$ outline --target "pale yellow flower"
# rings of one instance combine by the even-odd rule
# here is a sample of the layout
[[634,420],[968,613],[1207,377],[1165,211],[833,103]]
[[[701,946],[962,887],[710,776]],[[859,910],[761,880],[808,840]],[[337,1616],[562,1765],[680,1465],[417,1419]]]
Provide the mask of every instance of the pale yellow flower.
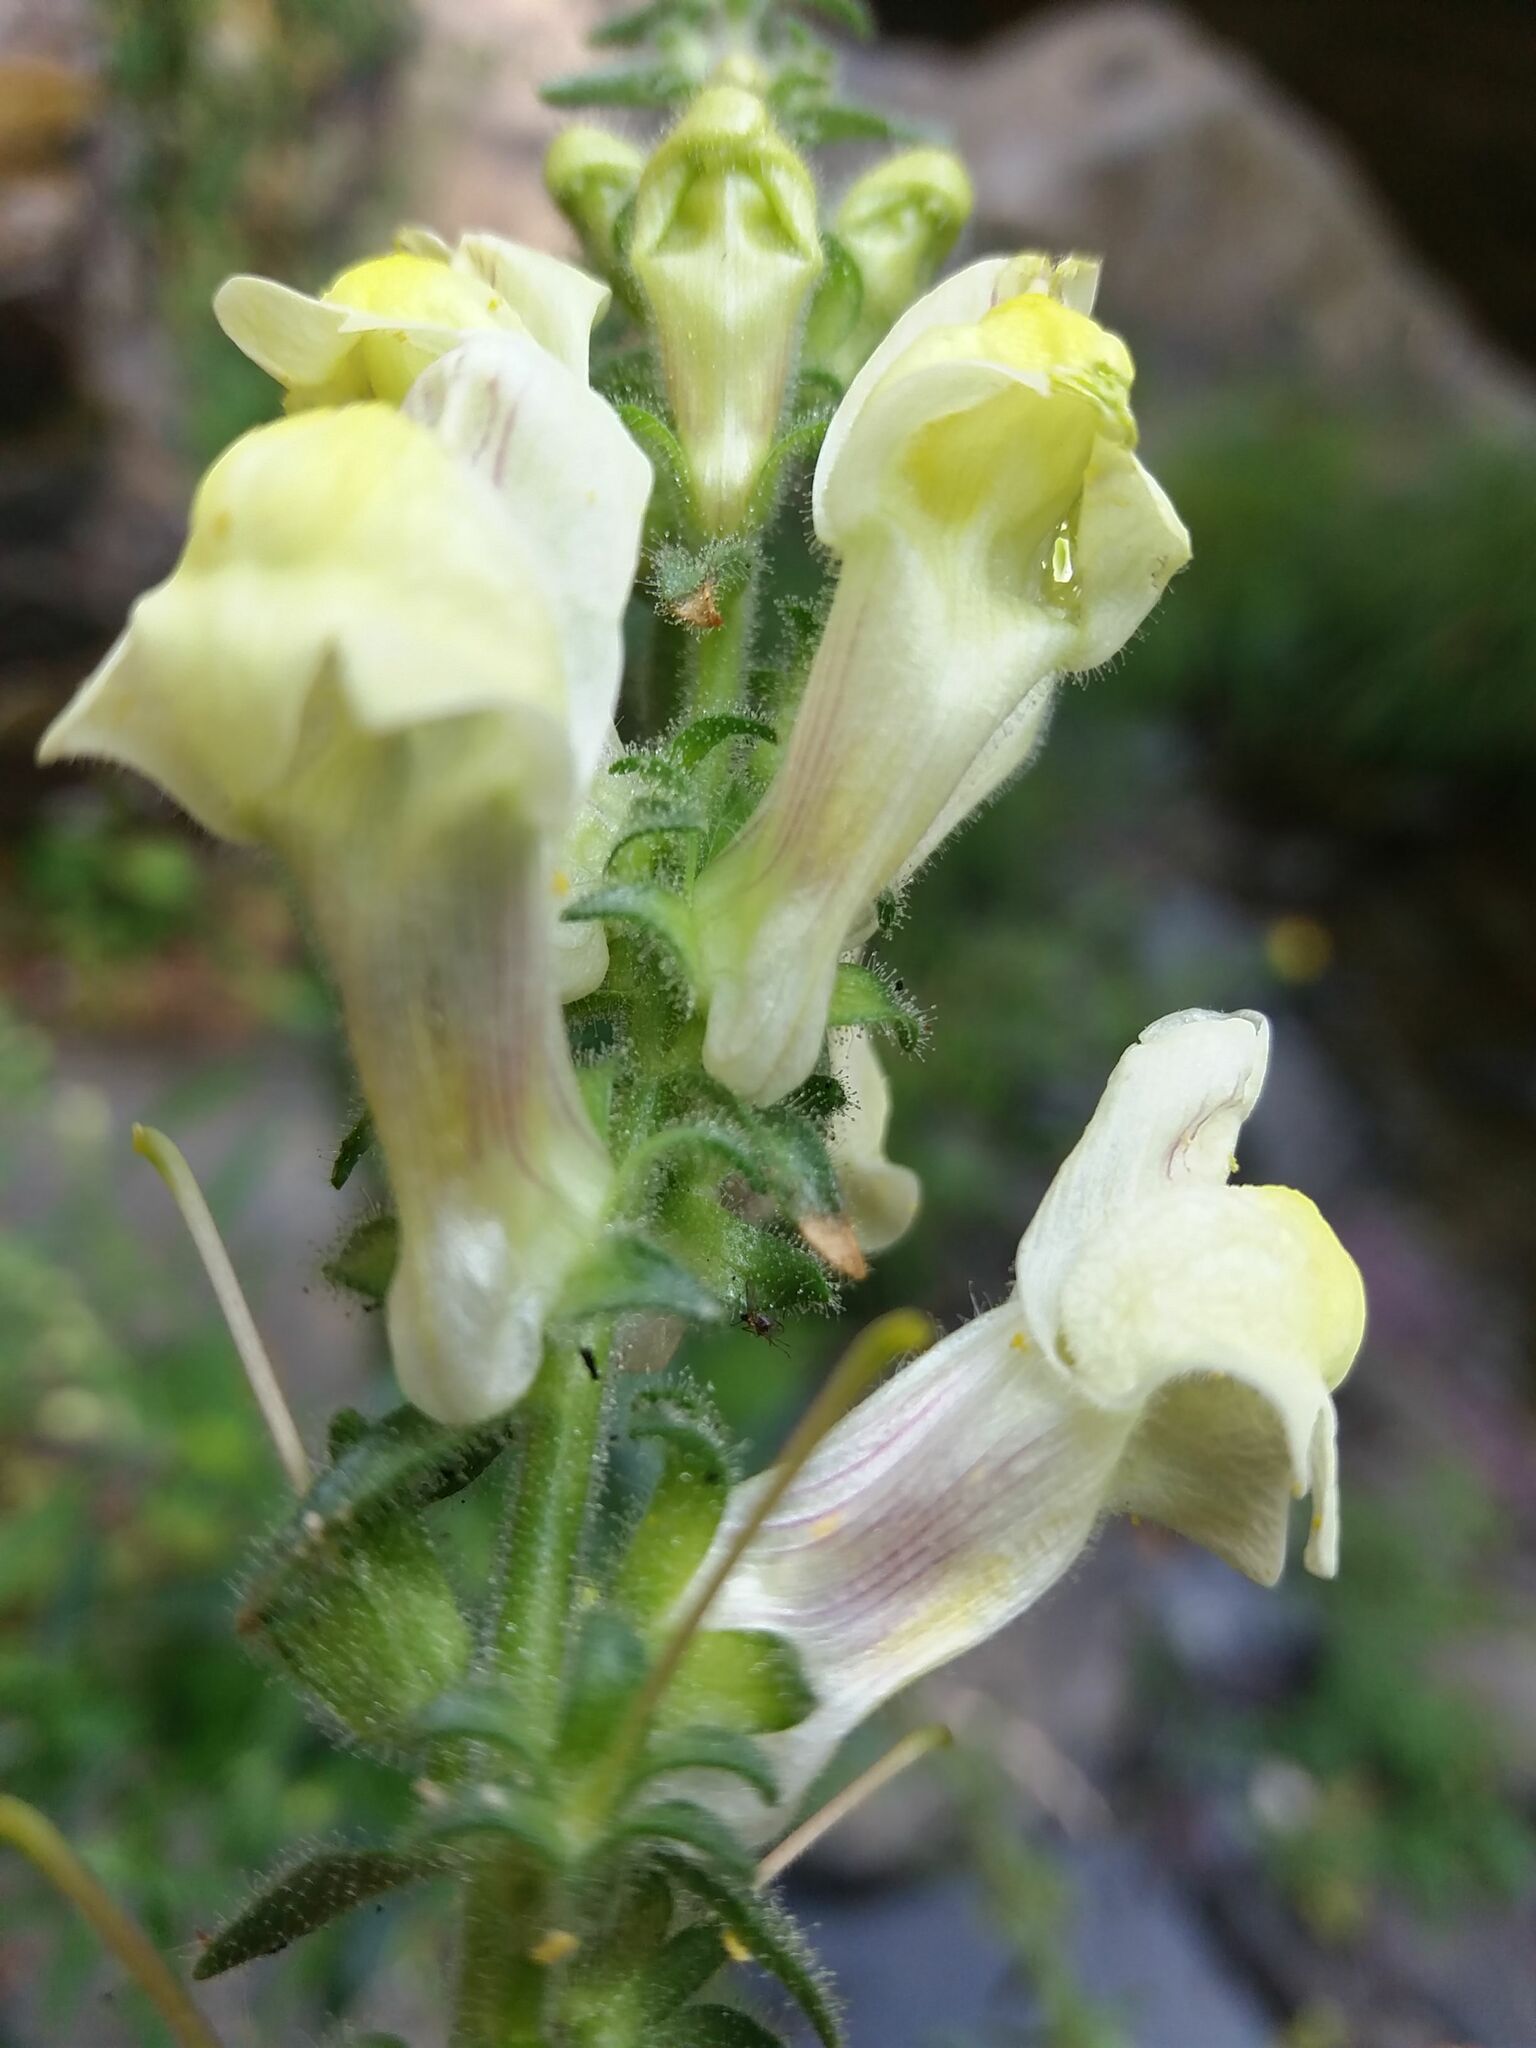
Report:
[[817,534],[842,560],[836,596],[776,778],[742,833],[702,877],[694,900],[709,1013],[705,1065],[753,1102],[776,1101],[811,1072],[821,1045],[836,968],[882,890],[899,885],[952,827],[1022,766],[1040,740],[1058,677],[1099,667],[1124,645],[1188,555],[1188,536],[1165,495],[1136,458],[1129,395],[1133,365],[1123,343],[1088,317],[1095,267],[1026,258],[980,263],[939,287],[903,318],[853,382],[827,433],[813,488]]
[[[1035,1602],[1074,1564],[1105,1515],[1126,1511],[1162,1521],[1266,1585],[1282,1572],[1292,1497],[1313,1493],[1308,1568],[1331,1576],[1339,1560],[1334,1400],[1363,1338],[1364,1298],[1358,1270],[1311,1202],[1290,1189],[1228,1185],[1237,1135],[1261,1088],[1269,1039],[1263,1018],[1194,1011],[1154,1023],[1120,1061],[1084,1137],[1062,1167],[1019,1245],[1014,1293],[898,1373],[829,1435],[752,1542],[709,1617],[711,1627],[773,1629],[798,1647],[819,1702],[809,1721],[769,1740],[791,1800],[856,1724],[911,1681],[971,1648]],[[737,1489],[720,1541],[747,1515],[761,1479]]]

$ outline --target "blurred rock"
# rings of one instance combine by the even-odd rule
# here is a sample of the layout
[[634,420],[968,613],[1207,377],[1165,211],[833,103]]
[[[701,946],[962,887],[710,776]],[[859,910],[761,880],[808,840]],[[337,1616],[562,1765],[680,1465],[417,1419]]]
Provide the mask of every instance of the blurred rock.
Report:
[[1526,380],[1476,333],[1448,293],[1416,261],[1338,142],[1245,61],[1171,9],[1123,1],[1064,13],[962,55],[891,45],[852,61],[859,91],[951,133],[971,164],[978,194],[975,245],[1079,247],[1107,256],[1103,312],[1133,336],[1139,356],[1177,361],[1180,386],[1265,374],[1300,379],[1348,403],[1392,396],[1451,416],[1536,425],[1536,400]]
[[410,89],[410,117],[418,139],[405,164],[407,213],[428,220],[446,234],[486,228],[550,248],[572,250],[569,231],[543,189],[542,158],[551,136],[572,117],[543,106],[538,97],[540,83],[592,64],[586,39],[591,27],[613,9],[602,0],[417,0],[422,39]]

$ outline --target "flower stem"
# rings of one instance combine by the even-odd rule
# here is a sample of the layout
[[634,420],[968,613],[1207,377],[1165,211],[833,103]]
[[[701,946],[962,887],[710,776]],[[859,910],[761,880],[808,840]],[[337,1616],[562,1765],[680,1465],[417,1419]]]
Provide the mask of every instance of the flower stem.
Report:
[[696,717],[744,708],[744,670],[755,612],[756,572],[755,566],[742,587],[721,598],[719,606],[722,623],[698,634],[690,716]]
[[13,1797],[0,1795],[0,1842],[9,1842],[76,1908],[158,2012],[180,2048],[219,2048],[218,2039],[141,1929],[100,1884],[49,1820],[30,1805]]
[[[554,1740],[591,1493],[598,1468],[595,1457],[602,1389],[575,1352],[551,1349],[526,1403],[516,1499],[511,1513],[503,1604],[498,1623],[496,1659],[519,1700],[522,1732],[531,1747],[547,1748]],[[452,2039],[455,2048],[539,2048],[549,1970],[534,1954],[550,1911],[548,1878],[518,1846],[489,1850],[465,1887],[457,2012]]]

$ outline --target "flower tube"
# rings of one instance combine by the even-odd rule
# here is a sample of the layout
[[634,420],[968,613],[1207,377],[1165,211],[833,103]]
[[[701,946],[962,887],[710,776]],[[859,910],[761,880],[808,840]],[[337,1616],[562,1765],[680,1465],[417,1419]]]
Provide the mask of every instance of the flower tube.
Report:
[[[42,759],[94,756],[142,771],[217,835],[273,847],[295,874],[333,974],[398,1205],[402,1245],[387,1310],[395,1366],[407,1395],[443,1421],[475,1421],[515,1402],[539,1365],[542,1323],[567,1270],[598,1232],[611,1183],[608,1158],[585,1113],[567,1049],[551,955],[551,845],[566,826],[610,725],[620,670],[620,621],[649,485],[649,469],[600,400],[527,336],[509,334],[445,357],[425,374],[408,416],[373,402],[305,412],[242,437],[210,470],[196,495],[185,553],[169,580],[137,602],[124,635],[43,739]],[[561,550],[592,555],[587,577]]]
[[285,388],[288,411],[371,398],[399,404],[425,367],[475,332],[525,334],[585,382],[591,329],[610,303],[610,290],[571,264],[488,233],[464,235],[454,249],[424,228],[400,230],[392,253],[350,265],[317,297],[263,277],[244,275],[227,279],[214,298],[214,313],[231,341]]
[[973,265],[912,308],[857,376],[832,423],[815,473],[817,535],[843,559],[837,593],[777,775],[747,826],[702,877],[694,899],[708,1018],[704,1061],[714,1075],[756,1103],[772,1103],[807,1077],[819,1055],[837,963],[881,891],[903,880],[949,828],[1022,766],[1041,736],[1057,678],[1100,666],[1124,645],[1188,555],[1188,537],[1165,495],[1135,457],[1129,393],[1133,365],[1122,343],[1088,317],[1095,266],[1026,258]]
[[[1311,1202],[1288,1188],[1228,1185],[1235,1139],[1262,1086],[1269,1032],[1261,1016],[1188,1011],[1154,1023],[1119,1062],[1086,1133],[1058,1173],[1019,1246],[1014,1294],[905,1368],[832,1431],[757,1534],[708,1617],[711,1628],[769,1629],[799,1649],[819,1704],[805,1723],[770,1740],[791,1803],[856,1723],[915,1679],[972,1647],[1038,1600],[1073,1564],[1106,1514],[1131,1511],[1161,1521],[1267,1585],[1283,1570],[1290,1500],[1310,1489],[1315,1502],[1306,1565],[1331,1576],[1339,1557],[1334,1391],[1350,1367],[1364,1334],[1364,1297],[1357,1269]],[[720,1543],[750,1511],[761,1478],[736,1489]]]

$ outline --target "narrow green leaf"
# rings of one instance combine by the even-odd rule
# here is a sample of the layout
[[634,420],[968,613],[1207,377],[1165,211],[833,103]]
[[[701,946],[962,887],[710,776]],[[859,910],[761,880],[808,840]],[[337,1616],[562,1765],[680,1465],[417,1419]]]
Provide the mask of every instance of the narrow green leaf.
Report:
[[844,961],[838,967],[828,1022],[830,1028],[859,1026],[888,1032],[905,1051],[914,1051],[923,1036],[921,1012],[902,990],[896,989],[868,966]]
[[688,2007],[674,2015],[669,2026],[668,2048],[784,2048],[781,2038],[748,2014],[738,2008],[707,2004]]
[[704,9],[696,5],[680,4],[680,0],[653,0],[649,4],[599,24],[589,32],[587,40],[596,47],[631,47],[648,41],[660,30],[675,22],[693,22],[703,18]]
[[793,423],[771,448],[755,483],[747,517],[756,526],[766,526],[772,518],[786,476],[796,464],[813,460],[820,449],[833,413],[829,409],[817,411]]
[[737,1730],[703,1725],[655,1736],[630,1775],[630,1791],[672,1771],[712,1771],[736,1776],[757,1792],[765,1804],[774,1805],[780,1796],[777,1778],[769,1759],[759,1744]]
[[688,836],[701,837],[708,829],[707,821],[700,815],[681,810],[659,810],[653,815],[642,814],[637,821],[627,825],[613,843],[606,865],[606,872],[611,875],[620,869],[620,856],[649,838],[665,839]]
[[333,1188],[339,1190],[344,1187],[358,1164],[374,1143],[374,1130],[371,1112],[365,1108],[343,1138],[336,1154],[329,1179]]
[[216,1932],[193,1965],[192,1977],[203,1982],[255,1958],[271,1955],[369,1901],[434,1872],[431,1856],[381,1849],[333,1850],[309,1855],[264,1884],[244,1907]]
[[645,1646],[636,1631],[614,1612],[596,1607],[583,1618],[567,1684],[559,1746],[562,1758],[581,1762],[593,1758],[601,1751],[621,1721],[626,1705],[645,1677],[648,1660]]
[[624,1184],[619,1198],[626,1203],[638,1200],[652,1172],[659,1167],[680,1164],[719,1176],[735,1172],[759,1193],[767,1189],[767,1179],[759,1159],[738,1132],[713,1122],[689,1122],[664,1127],[629,1154],[624,1163]]
[[633,1310],[672,1313],[691,1321],[718,1322],[724,1313],[722,1304],[687,1267],[665,1249],[635,1231],[613,1230],[567,1280],[556,1312],[562,1321],[574,1323]]
[[696,981],[693,926],[688,907],[679,896],[652,883],[614,883],[586,893],[564,909],[564,920],[574,922],[600,920],[631,923],[662,944],[675,960],[689,984]]
[[784,118],[801,147],[810,148],[855,141],[914,141],[920,138],[920,131],[911,124],[894,119],[876,109],[848,104],[812,104],[785,111]]
[[398,1220],[393,1214],[378,1214],[365,1219],[353,1229],[336,1253],[322,1265],[322,1273],[335,1285],[344,1287],[373,1303],[382,1302],[386,1296],[398,1261]]
[[634,402],[620,402],[615,408],[624,426],[651,462],[655,479],[648,515],[648,526],[663,532],[691,532],[697,529],[698,517],[690,468],[681,444],[670,428],[650,410]]
[[625,1843],[665,1844],[679,1846],[700,1858],[712,1868],[749,1882],[756,1862],[752,1854],[718,1815],[691,1800],[676,1799],[659,1801],[632,1809],[610,1829],[604,1845],[604,1852]]
[[692,91],[697,81],[677,65],[663,62],[595,70],[550,81],[540,88],[540,98],[548,105],[563,108],[609,107],[666,108]]
[[736,713],[722,712],[704,715],[683,727],[670,739],[666,751],[669,759],[680,772],[690,775],[714,749],[731,739],[744,738],[773,744],[777,738],[776,730],[762,720]]
[[714,1866],[662,1850],[655,1860],[681,1891],[687,1891],[749,1950],[755,1962],[779,1979],[803,2010],[825,2048],[840,2048],[842,2033],[822,1977],[809,1956],[799,1932],[770,1894],[754,1892],[750,1881],[733,1880]]
[[499,1748],[531,1770],[539,1762],[520,1727],[522,1705],[507,1687],[489,1678],[443,1693],[419,1716],[416,1725],[424,1736],[481,1742]]
[[515,1843],[552,1870],[564,1869],[569,1856],[554,1811],[545,1797],[500,1783],[457,1787],[441,1803],[424,1809],[408,1833],[413,1848],[443,1851],[477,1837],[498,1837]]
[[677,1605],[708,1552],[719,1525],[734,1472],[731,1442],[705,1396],[692,1390],[673,1384],[636,1393],[627,1420],[628,1435],[636,1444],[655,1443],[661,1450],[662,1468],[643,1514],[630,1536],[615,1579],[614,1598],[643,1625],[654,1626]]
[[701,1990],[719,1973],[727,1958],[718,1927],[702,1923],[685,1928],[665,1944],[645,1972],[641,1991],[647,2015],[654,2020],[672,2013]]
[[797,1725],[808,1716],[817,1703],[796,1650],[788,1640],[766,1631],[704,1630],[690,1643],[658,1717],[669,1731],[706,1724],[749,1735],[778,1732]]

